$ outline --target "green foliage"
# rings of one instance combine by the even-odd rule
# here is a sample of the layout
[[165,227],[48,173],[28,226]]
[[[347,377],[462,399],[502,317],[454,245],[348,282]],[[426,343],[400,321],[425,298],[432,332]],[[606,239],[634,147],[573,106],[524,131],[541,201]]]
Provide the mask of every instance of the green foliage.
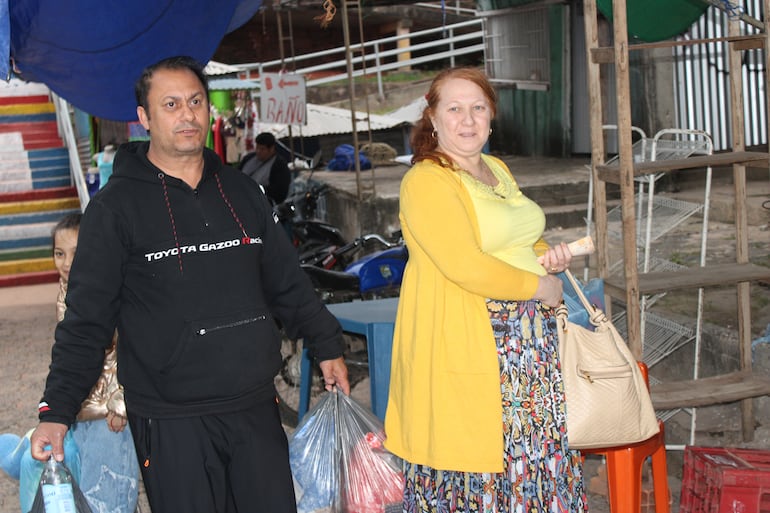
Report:
[[675,253],[672,253],[668,260],[669,260],[674,263],[680,265],[685,265],[686,259],[684,255],[678,252],[673,252]]

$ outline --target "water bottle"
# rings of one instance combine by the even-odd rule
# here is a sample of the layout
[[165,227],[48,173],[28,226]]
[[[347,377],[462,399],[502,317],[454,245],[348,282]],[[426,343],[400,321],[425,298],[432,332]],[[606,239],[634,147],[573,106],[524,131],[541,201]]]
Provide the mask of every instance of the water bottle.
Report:
[[93,197],[100,188],[100,180],[99,169],[96,167],[91,167],[87,170],[86,177],[86,184],[89,195],[89,197]]
[[42,493],[44,502],[45,513],[77,513],[72,484],[72,478],[69,472],[63,464],[55,460],[52,454],[45,466],[41,478]]

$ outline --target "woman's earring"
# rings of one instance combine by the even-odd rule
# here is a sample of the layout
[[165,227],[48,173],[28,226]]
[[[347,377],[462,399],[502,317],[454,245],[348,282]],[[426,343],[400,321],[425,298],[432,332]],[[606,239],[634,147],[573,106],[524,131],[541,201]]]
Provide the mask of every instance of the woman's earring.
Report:
[[431,134],[434,139],[437,139],[438,133],[436,129],[434,129]]
[[491,127],[489,130],[489,135],[491,135],[493,131],[493,130]]

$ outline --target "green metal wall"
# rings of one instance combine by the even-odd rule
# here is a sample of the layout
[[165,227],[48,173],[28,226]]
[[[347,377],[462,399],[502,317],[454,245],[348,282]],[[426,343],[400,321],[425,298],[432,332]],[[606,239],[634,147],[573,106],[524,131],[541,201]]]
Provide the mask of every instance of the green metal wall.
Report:
[[[548,8],[550,43],[550,70],[551,78],[549,91],[522,90],[503,86],[498,87],[498,110],[490,143],[490,148],[493,153],[562,157],[571,155],[571,147],[568,105],[567,99],[570,92],[567,88],[569,83],[569,63],[565,63],[565,47],[568,43],[569,31],[568,7],[564,5],[553,5]],[[501,9],[502,0],[488,0]],[[508,0],[508,4],[524,3]]]

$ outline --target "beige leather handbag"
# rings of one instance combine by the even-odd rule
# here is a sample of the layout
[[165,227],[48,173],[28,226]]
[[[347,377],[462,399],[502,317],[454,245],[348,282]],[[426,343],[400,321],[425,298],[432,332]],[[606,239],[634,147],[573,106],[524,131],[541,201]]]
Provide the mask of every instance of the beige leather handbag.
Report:
[[570,449],[592,449],[626,445],[645,440],[658,433],[659,428],[646,382],[626,343],[602,310],[590,305],[570,271],[566,270],[566,275],[572,284],[581,302],[588,312],[596,331],[591,331],[568,321],[567,307],[563,305],[556,310],[559,341],[559,353],[566,397],[567,421],[567,441]]

